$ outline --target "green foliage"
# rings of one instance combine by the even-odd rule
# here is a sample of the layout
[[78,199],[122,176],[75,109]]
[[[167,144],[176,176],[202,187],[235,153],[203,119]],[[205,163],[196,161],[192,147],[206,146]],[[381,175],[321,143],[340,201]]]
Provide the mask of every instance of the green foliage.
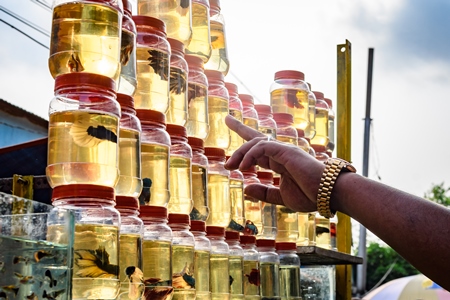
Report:
[[450,191],[450,187],[444,187],[444,183],[443,182],[437,185],[433,184],[431,190],[430,190],[424,194],[424,198],[428,199],[439,204],[446,206],[450,206],[450,195],[448,195]]
[[394,262],[395,260],[395,264],[388,276],[387,276],[383,282],[384,283],[394,279],[417,274],[420,273],[413,266],[404,259],[395,251],[391,248],[387,246],[383,246],[377,243],[371,243],[367,249],[367,276],[366,289],[369,290],[376,285],[385,274]]

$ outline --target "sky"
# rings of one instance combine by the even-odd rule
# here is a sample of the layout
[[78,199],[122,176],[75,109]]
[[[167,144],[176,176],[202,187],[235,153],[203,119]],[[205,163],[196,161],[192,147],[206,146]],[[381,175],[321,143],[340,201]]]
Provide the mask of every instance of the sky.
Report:
[[[275,72],[288,69],[305,72],[305,80],[312,85],[312,90],[323,92],[328,99],[336,100],[337,82],[337,45],[344,44],[348,39],[352,48],[352,121],[351,159],[358,171],[362,173],[364,126],[366,103],[368,58],[369,47],[374,49],[374,59],[371,114],[371,128],[368,177],[418,196],[423,196],[433,185],[444,182],[445,186],[450,186],[450,173],[447,152],[450,147],[449,121],[450,105],[450,39],[448,35],[450,27],[450,2],[446,0],[388,0],[366,1],[342,0],[284,0],[278,1],[256,0],[221,0],[221,6],[226,24],[225,28],[231,68],[224,80],[238,84],[239,93],[252,94],[259,103],[270,104],[269,91]],[[0,98],[48,120],[48,104],[53,96],[53,80],[48,69],[48,50],[0,21]],[[5,13],[6,9],[41,27],[48,34],[51,30],[51,12],[34,2],[39,1],[51,4],[49,0],[0,0],[0,20],[7,22],[48,46],[49,38],[19,22]]]

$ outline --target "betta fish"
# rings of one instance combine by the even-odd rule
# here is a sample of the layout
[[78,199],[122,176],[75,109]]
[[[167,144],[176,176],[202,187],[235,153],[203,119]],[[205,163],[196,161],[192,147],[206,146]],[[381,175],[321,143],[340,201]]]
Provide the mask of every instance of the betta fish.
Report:
[[245,227],[238,223],[232,219],[229,224],[228,227],[230,229],[235,231],[242,232],[244,231]]
[[164,53],[154,49],[146,51],[150,54],[149,55],[148,59],[150,65],[154,71],[154,72],[160,76],[161,80],[167,81],[168,80],[169,68],[169,61],[167,56],[168,55]]
[[116,278],[119,272],[119,266],[110,264],[109,259],[109,255],[106,251],[104,247],[100,247],[96,250],[82,250],[82,249],[74,251],[75,260],[75,264],[79,269],[75,275],[82,277],[99,278]]
[[80,72],[84,71],[84,68],[81,62],[81,60],[78,53],[72,53],[68,60],[67,65],[68,68],[70,73],[76,72]]
[[256,226],[252,221],[248,220],[246,222],[244,233],[248,235],[257,235],[258,233],[259,232],[257,227]]
[[95,120],[92,118],[93,114],[81,112],[76,115],[76,120],[71,126],[69,133],[72,137],[74,141],[78,146],[83,147],[93,147],[97,146],[100,142],[105,141],[109,141],[117,144],[117,135],[112,131],[101,125]]
[[186,90],[186,80],[184,74],[183,74],[181,69],[177,68],[170,68],[170,80],[169,78],[170,93],[180,95],[180,94],[185,92]]
[[252,269],[250,273],[251,274],[244,274],[244,276],[248,278],[249,283],[254,285],[259,286],[260,284],[260,274],[259,270],[255,269]]
[[142,295],[144,291],[144,280],[143,273],[138,267],[132,266],[130,266],[126,268],[125,272],[129,280],[129,285],[128,298],[131,299],[139,299]]
[[[195,288],[195,278],[194,280],[193,275],[190,271],[190,268],[188,268],[187,263],[183,269],[180,273],[174,273],[172,277],[172,285],[174,288],[181,289],[186,289]],[[191,268],[192,270],[192,265]]]
[[140,195],[139,196],[139,201],[140,205],[148,205],[150,204],[151,196],[151,192],[152,180],[149,178],[143,178],[143,187]]
[[304,107],[300,102],[298,98],[298,96],[302,96],[302,92],[294,89],[287,89],[284,95],[284,101],[286,105],[290,108],[303,109]]

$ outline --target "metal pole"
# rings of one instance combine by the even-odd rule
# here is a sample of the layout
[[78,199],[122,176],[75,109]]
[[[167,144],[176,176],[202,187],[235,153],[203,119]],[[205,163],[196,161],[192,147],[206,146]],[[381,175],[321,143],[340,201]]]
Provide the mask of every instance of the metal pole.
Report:
[[[371,120],[371,105],[372,83],[373,63],[374,49],[369,47],[368,73],[367,84],[366,105],[365,126],[364,137],[363,160],[363,176],[368,177],[369,155],[370,132]],[[358,250],[358,255],[363,258],[363,264],[357,266],[357,292],[358,296],[364,295],[366,290],[366,278],[367,264],[366,241],[366,228],[362,225],[360,225],[359,245]]]

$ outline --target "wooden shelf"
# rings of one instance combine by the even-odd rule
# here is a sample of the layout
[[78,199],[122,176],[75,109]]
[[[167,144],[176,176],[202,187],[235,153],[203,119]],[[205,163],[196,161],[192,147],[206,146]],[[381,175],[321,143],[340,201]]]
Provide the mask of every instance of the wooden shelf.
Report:
[[364,258],[332,250],[322,248],[314,246],[298,246],[297,249],[297,253],[300,258],[301,265],[338,265],[359,264],[363,264],[363,259]]

